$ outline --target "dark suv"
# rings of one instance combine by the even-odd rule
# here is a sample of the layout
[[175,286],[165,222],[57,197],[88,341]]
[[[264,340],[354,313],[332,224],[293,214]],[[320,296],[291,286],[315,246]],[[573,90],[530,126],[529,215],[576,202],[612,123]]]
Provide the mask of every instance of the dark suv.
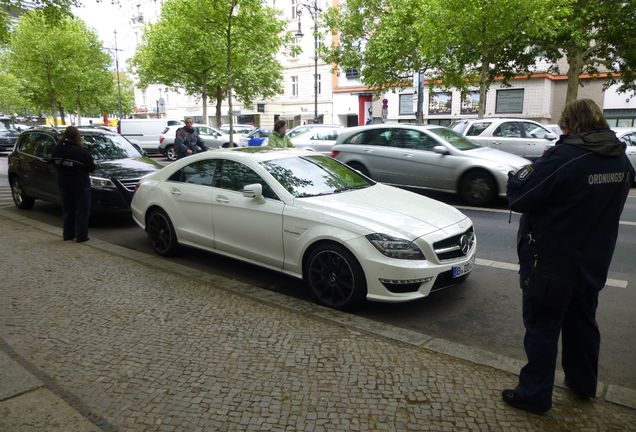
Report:
[[[84,145],[91,153],[95,161],[96,169],[90,176],[92,193],[92,210],[129,210],[135,186],[141,177],[160,169],[161,165],[144,156],[140,150],[120,135],[106,130],[94,128],[79,128]],[[50,156],[64,129],[42,127],[28,130],[20,134],[14,150],[9,156],[8,169],[9,180],[15,205],[21,209],[29,209],[33,207],[35,198],[58,203],[62,202],[58,187],[56,167],[50,162]]]

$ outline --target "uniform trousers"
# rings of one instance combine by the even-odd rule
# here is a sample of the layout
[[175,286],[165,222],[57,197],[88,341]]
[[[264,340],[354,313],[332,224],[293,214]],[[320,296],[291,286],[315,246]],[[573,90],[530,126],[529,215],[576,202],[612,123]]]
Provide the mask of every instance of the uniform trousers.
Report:
[[91,189],[82,182],[78,184],[70,180],[61,180],[59,184],[62,200],[63,222],[63,236],[64,240],[70,240],[75,239],[78,241],[84,241],[88,239],[88,223],[90,214],[91,198]]

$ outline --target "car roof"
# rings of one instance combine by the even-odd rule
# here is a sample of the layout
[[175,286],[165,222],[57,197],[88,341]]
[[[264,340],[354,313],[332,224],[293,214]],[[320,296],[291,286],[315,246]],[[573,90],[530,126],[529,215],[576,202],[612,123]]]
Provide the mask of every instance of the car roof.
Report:
[[[118,134],[110,130],[97,127],[81,126],[77,128],[79,129],[80,135],[116,135]],[[52,127],[54,126],[39,126],[28,129],[27,132],[48,132],[60,136],[64,133],[66,126]]]
[[611,131],[612,130],[615,132],[620,134],[629,132],[634,131],[636,131],[636,127],[611,127]]
[[233,155],[232,159],[245,160],[252,160],[258,162],[269,160],[281,159],[291,157],[316,156],[325,156],[318,153],[302,149],[284,148],[277,148],[265,146],[259,146],[255,147],[238,147],[230,149],[220,149],[208,152],[202,152],[188,157],[188,160],[197,160],[214,158],[219,155]]

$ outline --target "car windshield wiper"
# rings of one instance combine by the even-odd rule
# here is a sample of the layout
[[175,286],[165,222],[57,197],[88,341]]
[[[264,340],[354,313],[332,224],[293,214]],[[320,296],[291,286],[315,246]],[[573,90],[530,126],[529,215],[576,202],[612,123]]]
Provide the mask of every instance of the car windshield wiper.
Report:
[[339,193],[352,190],[356,190],[366,188],[370,186],[366,184],[365,185],[351,186],[343,187],[336,189],[335,189],[334,193]]

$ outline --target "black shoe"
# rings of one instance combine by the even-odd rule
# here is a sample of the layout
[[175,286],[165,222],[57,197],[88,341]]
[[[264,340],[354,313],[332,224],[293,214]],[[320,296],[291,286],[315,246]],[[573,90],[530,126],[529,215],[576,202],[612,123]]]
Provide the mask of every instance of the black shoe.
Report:
[[91,239],[87,237],[87,238],[82,239],[78,239],[76,240],[78,243],[85,242]]
[[66,241],[70,241],[76,239],[73,237],[64,237],[63,240]]
[[595,395],[590,395],[583,392],[578,391],[577,389],[573,387],[567,378],[565,378],[564,383],[567,388],[573,393],[575,394],[578,399],[583,400],[588,400],[595,397]]
[[536,414],[543,414],[549,410],[549,408],[545,409],[542,409],[520,398],[513,389],[507,389],[502,391],[502,398],[504,402],[508,405],[521,410]]

